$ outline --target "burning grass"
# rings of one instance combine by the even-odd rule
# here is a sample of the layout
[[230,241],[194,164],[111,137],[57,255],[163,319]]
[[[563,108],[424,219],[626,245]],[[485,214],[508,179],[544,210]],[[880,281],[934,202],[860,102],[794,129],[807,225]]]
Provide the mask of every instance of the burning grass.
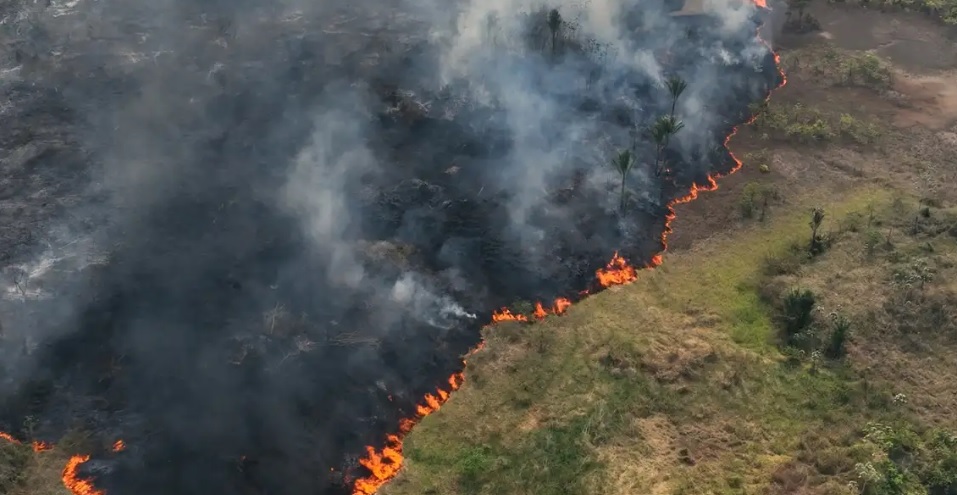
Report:
[[392,495],[410,493],[688,493],[793,492],[799,485],[818,493],[839,493],[859,477],[854,467],[867,461],[860,456],[868,424],[918,424],[914,411],[896,397],[897,382],[880,379],[863,365],[856,332],[847,361],[788,360],[778,346],[772,307],[761,294],[763,285],[781,277],[819,290],[823,307],[847,304],[820,287],[826,273],[839,273],[834,264],[850,267],[851,260],[869,275],[852,276],[855,285],[840,292],[846,298],[871,290],[861,284],[886,284],[861,256],[860,230],[850,231],[847,220],[874,210],[885,226],[889,223],[890,195],[868,188],[826,205],[829,221],[824,227],[835,239],[828,251],[786,275],[772,275],[763,267],[767,259],[789,252],[808,237],[806,208],[799,206],[765,224],[751,224],[744,232],[691,251],[672,254],[664,265],[626,285],[577,303],[562,318],[550,318],[532,327],[510,322],[485,329],[486,349],[471,358],[468,383],[444,409],[424,420],[406,440],[407,469],[381,492]]

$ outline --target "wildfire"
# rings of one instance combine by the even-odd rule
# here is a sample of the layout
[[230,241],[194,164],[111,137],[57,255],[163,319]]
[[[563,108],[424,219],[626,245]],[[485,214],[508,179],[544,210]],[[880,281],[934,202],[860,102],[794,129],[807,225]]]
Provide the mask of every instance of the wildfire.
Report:
[[503,308],[493,313],[492,318],[492,323],[497,323],[505,321],[528,321],[527,317],[521,314],[514,314],[507,308]]
[[[69,460],[63,469],[61,479],[64,486],[74,495],[106,495],[105,491],[96,488],[91,480],[80,478],[78,472],[82,465],[90,460],[90,455],[73,455]],[[52,450],[55,447],[49,443],[41,441],[32,441],[32,447],[35,452],[40,452]],[[22,443],[11,435],[7,433],[0,431],[0,440],[4,440],[18,445]],[[126,447],[124,440],[117,440],[112,447],[112,452],[122,452]]]
[[563,315],[572,304],[570,300],[565,298],[557,298],[554,303],[552,309],[555,315]]
[[[457,390],[464,382],[464,373],[458,373],[449,378],[449,390],[438,388],[437,395],[427,394],[417,409],[415,418],[400,420],[398,434],[387,435],[384,448],[377,450],[372,447],[366,447],[366,456],[358,462],[370,471],[371,475],[355,481],[353,495],[374,495],[377,490],[397,475],[402,465],[402,437],[410,431],[420,419],[435,411],[448,400],[451,392]],[[705,185],[692,184],[687,194],[671,201],[668,205],[661,245],[667,250],[667,236],[672,232],[671,223],[676,216],[674,206],[693,201],[702,191],[712,191],[718,188],[717,179],[734,173],[742,167],[742,162],[728,149],[735,165],[728,172],[709,175]],[[606,266],[596,270],[596,281],[601,288],[630,283],[637,280],[637,270],[616,252]],[[525,315],[512,313],[508,308],[502,308],[492,314],[492,324],[507,321],[529,321]],[[558,315],[564,314],[572,303],[568,298],[557,298],[551,308],[551,313]],[[540,321],[550,313],[540,302],[536,302],[533,316]],[[780,56],[772,51],[782,83],[775,89],[785,86],[787,80],[780,63]],[[646,268],[653,268],[662,264],[664,258],[658,253],[647,263]],[[723,142],[726,148],[738,129],[736,125]],[[767,9],[766,0],[753,0],[756,6]],[[583,298],[591,293],[588,289],[578,292],[579,297]],[[474,353],[484,347],[484,342],[480,342],[470,353]],[[744,125],[752,123],[758,116],[752,116]],[[764,40],[759,37],[760,41],[771,49]],[[770,99],[770,92],[765,100]]]
[[[34,441],[30,444],[34,452],[41,452],[53,449],[52,445],[46,442],[40,441]],[[7,433],[0,431],[0,440],[4,440],[11,443],[18,445],[22,443],[17,439],[11,435]]]
[[605,268],[601,268],[596,271],[596,277],[597,281],[601,287],[609,287],[613,285],[627,284],[637,279],[637,270],[632,266],[622,257],[616,251],[611,259],[608,263]]
[[105,495],[105,491],[100,490],[95,487],[91,480],[80,478],[78,473],[80,466],[90,460],[90,455],[73,455],[64,468],[62,474],[62,481],[64,486],[74,495]]
[[[727,173],[715,173],[707,177],[707,181],[705,185],[692,184],[687,194],[673,200],[667,205],[668,211],[665,218],[665,227],[661,238],[664,249],[667,250],[667,237],[672,231],[671,223],[676,216],[674,206],[690,202],[696,199],[700,192],[718,190],[717,179],[736,173],[744,164],[730,151],[729,144],[732,138],[737,134],[739,126],[734,126],[724,141],[724,146],[735,163]],[[759,35],[758,39],[772,52],[781,82],[774,90],[785,86],[788,81],[781,65],[780,57]],[[742,125],[749,125],[757,119],[759,115],[753,115]],[[652,263],[655,267],[661,263],[661,255],[654,257]],[[768,8],[763,0],[754,0],[759,7]],[[770,91],[763,101],[767,102],[771,96]]]
[[460,372],[450,376],[446,387],[438,387],[435,394],[426,394],[421,404],[417,405],[415,417],[401,420],[398,433],[387,435],[385,446],[378,450],[370,446],[366,446],[366,455],[358,462],[371,473],[367,476],[356,480],[354,484],[353,495],[373,495],[379,488],[397,475],[403,463],[402,437],[410,431],[418,421],[439,409],[449,398],[451,393],[459,389],[464,382],[464,374]]

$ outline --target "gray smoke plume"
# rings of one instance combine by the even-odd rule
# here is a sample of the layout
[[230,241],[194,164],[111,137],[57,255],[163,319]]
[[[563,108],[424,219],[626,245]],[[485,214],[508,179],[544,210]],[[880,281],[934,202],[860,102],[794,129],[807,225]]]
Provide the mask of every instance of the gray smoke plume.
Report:
[[[163,0],[138,4],[113,0],[9,1],[0,6],[0,119],[0,212],[0,430],[17,432],[25,417],[38,418],[36,433],[52,441],[71,428],[83,428],[106,446],[121,436],[130,448],[122,453],[96,452],[85,472],[115,494],[342,493],[362,471],[355,462],[365,445],[378,445],[419,400],[458,369],[492,310],[511,303],[573,295],[590,283],[596,270],[617,250],[639,264],[659,250],[668,201],[731,163],[722,140],[778,79],[767,46],[754,35],[764,13],[746,1],[650,2],[631,0],[556,1],[546,7],[529,0],[363,0],[311,2],[302,0]],[[668,174],[656,175],[648,126],[672,106],[663,82],[674,75],[689,83],[675,110],[685,126],[667,148]],[[619,212],[619,177],[607,162],[626,147],[639,158],[627,181],[627,210]],[[549,10],[557,8],[562,22],[548,26]]]

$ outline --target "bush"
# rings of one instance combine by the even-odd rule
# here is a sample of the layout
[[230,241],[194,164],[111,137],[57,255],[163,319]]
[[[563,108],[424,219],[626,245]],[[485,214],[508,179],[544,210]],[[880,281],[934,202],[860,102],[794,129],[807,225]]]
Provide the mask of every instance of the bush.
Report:
[[800,340],[799,335],[811,326],[813,319],[813,313],[816,303],[816,297],[814,293],[807,289],[792,289],[785,297],[782,304],[781,313],[781,319],[783,326],[785,340],[788,345],[792,345]]
[[843,357],[846,352],[846,342],[849,335],[850,327],[850,321],[844,315],[837,313],[831,313],[831,319],[832,327],[827,347],[824,352],[829,358],[836,359]]
[[744,187],[739,203],[739,207],[744,218],[753,218],[755,213],[759,213],[759,217],[763,220],[766,214],[770,202],[780,197],[777,191],[773,186],[760,184],[755,182],[750,182]]
[[843,66],[845,71],[844,80],[845,84],[869,87],[876,89],[885,89],[889,87],[891,83],[891,71],[877,56],[871,53],[865,53],[860,55],[852,56],[845,60]]
[[769,254],[765,257],[764,262],[763,273],[768,276],[788,275],[796,273],[804,263],[808,261],[809,257],[803,246],[798,244],[791,244],[787,250],[776,254]]
[[949,495],[957,493],[957,435],[943,430],[932,430],[920,435],[909,428],[872,424],[865,429],[866,435],[863,444],[871,453],[869,462],[858,463],[855,467],[856,475],[866,489],[863,493],[871,495],[892,495],[918,493]]
[[838,133],[842,136],[858,144],[871,144],[877,141],[880,135],[879,129],[873,123],[863,122],[848,114],[842,114],[839,119],[838,126]]
[[873,256],[883,240],[883,237],[880,232],[875,229],[869,229],[865,235],[864,240],[865,253],[869,258]]

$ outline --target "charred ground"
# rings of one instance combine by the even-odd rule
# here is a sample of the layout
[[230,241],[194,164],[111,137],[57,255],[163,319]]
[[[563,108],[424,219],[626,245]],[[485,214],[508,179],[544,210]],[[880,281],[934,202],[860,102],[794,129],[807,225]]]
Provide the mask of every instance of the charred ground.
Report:
[[[542,29],[545,10],[523,9],[520,2],[476,18],[477,7],[465,4],[459,17],[434,14],[424,2],[309,6],[285,2],[166,2],[133,7],[119,2],[3,4],[3,119],[3,265],[3,429],[32,436],[51,441],[74,429],[91,435],[77,447],[95,455],[86,468],[101,488],[117,493],[337,493],[346,489],[341,469],[351,470],[364,445],[379,442],[423,395],[457,368],[491,310],[517,300],[546,299],[583,289],[616,249],[635,261],[659,252],[668,201],[708,175],[732,166],[723,138],[749,114],[748,106],[778,83],[772,55],[755,36],[760,14],[750,4],[680,22],[667,17],[663,7],[626,5],[602,31],[573,16],[595,12],[569,6],[560,36]],[[634,145],[640,165],[653,161],[648,138],[639,132],[669,107],[660,78],[675,74],[690,80],[691,94],[678,110],[688,127],[669,150],[670,175],[638,169],[631,180],[626,211],[617,211],[616,182],[606,162],[613,150]],[[107,448],[120,437],[129,448],[116,456]]]

